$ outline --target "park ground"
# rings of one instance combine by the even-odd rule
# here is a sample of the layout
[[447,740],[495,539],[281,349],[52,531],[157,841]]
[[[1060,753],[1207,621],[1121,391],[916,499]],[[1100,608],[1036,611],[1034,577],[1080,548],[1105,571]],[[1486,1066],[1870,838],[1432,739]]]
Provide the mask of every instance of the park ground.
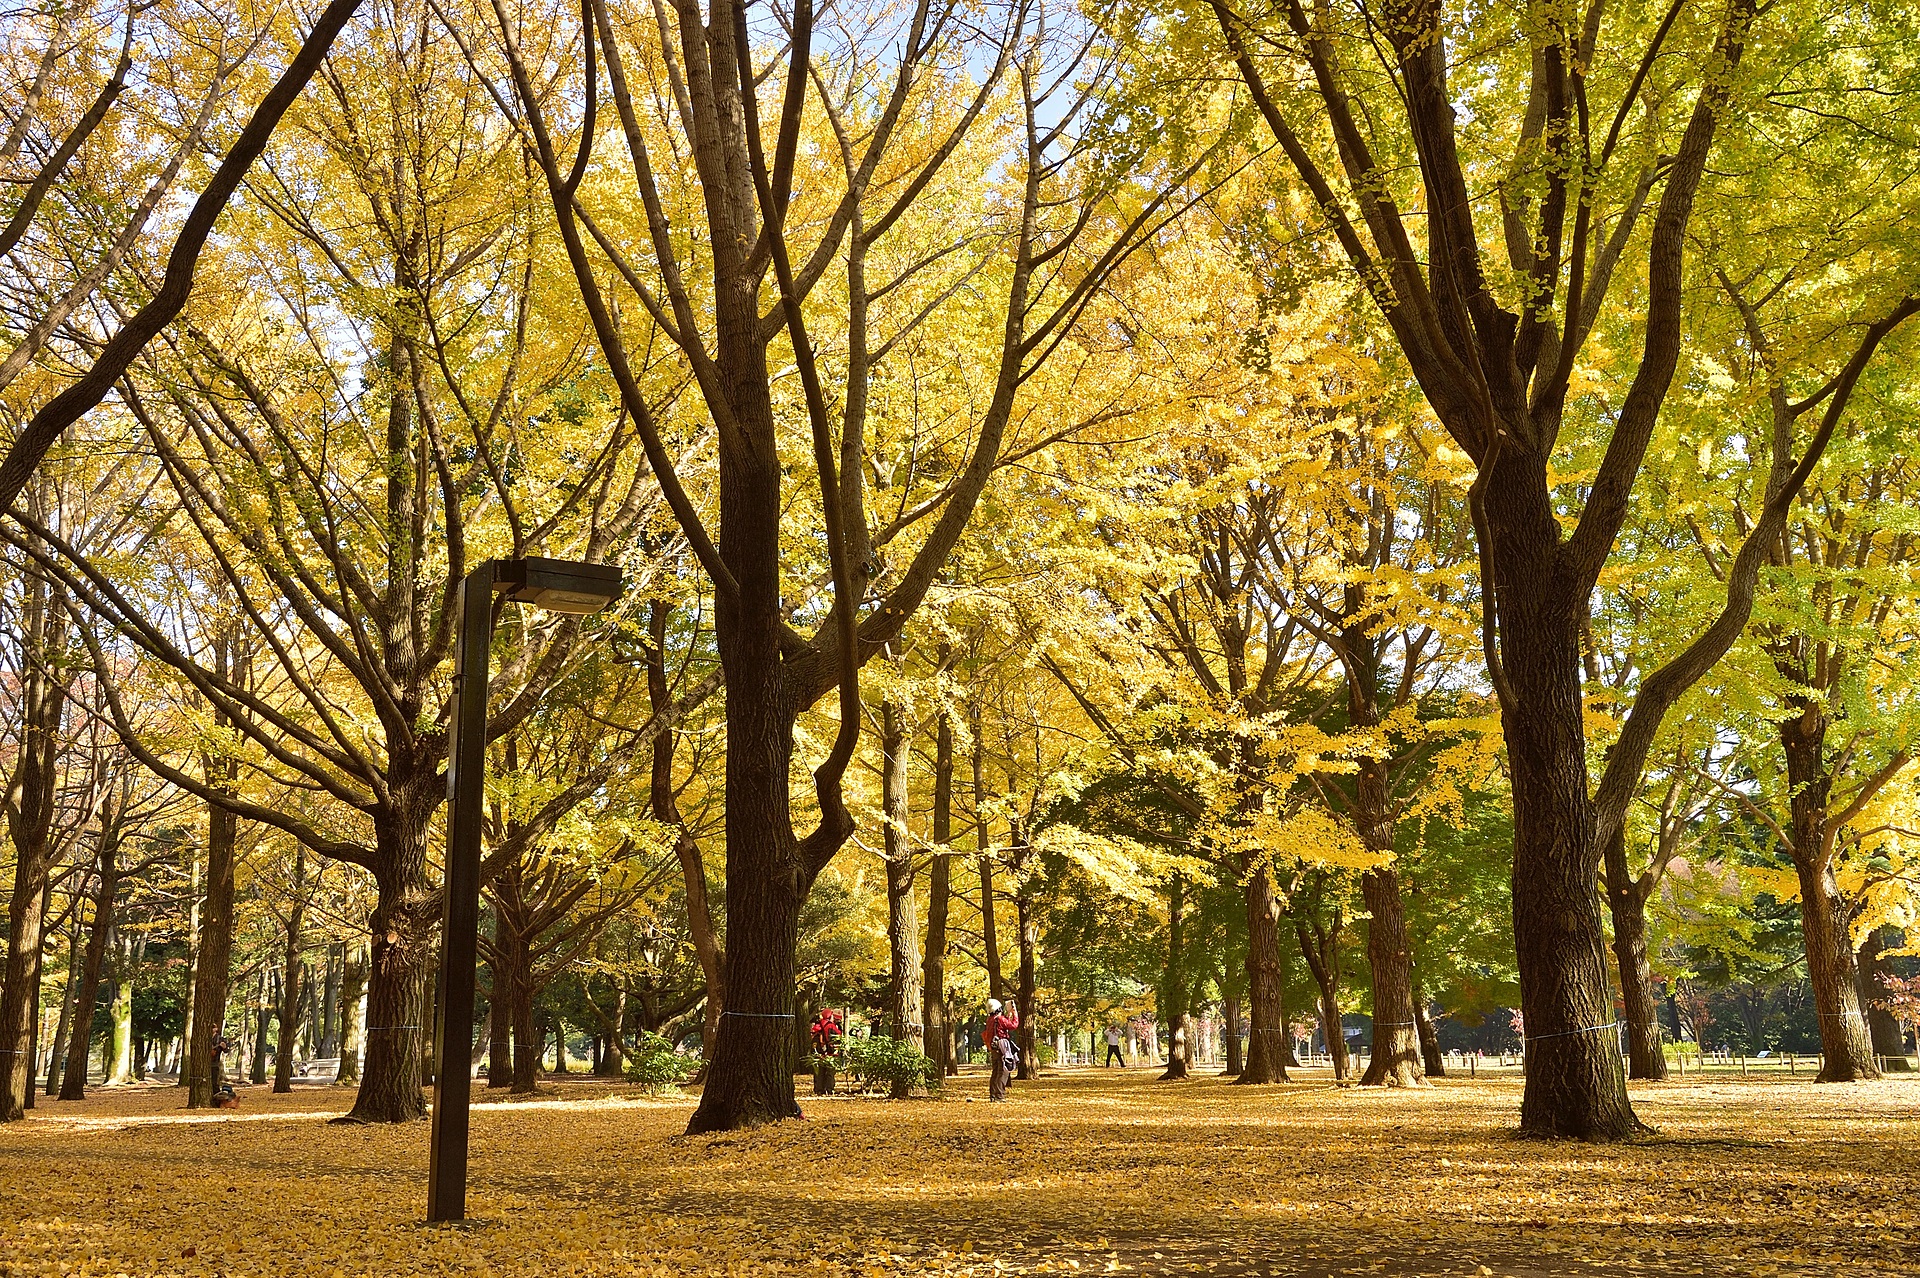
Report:
[[44,1102],[28,1121],[0,1129],[0,1275],[487,1275],[565,1278],[572,1275],[1182,1273],[1330,1278],[1334,1275],[1894,1274],[1908,1272],[1920,1242],[1920,1078],[1826,1087],[1801,1077],[1712,1076],[1634,1087],[1636,1109],[1659,1133],[1629,1146],[1595,1147],[1517,1139],[1518,1079],[1481,1076],[1404,1094],[1336,1087],[1313,1073],[1290,1085],[1249,1090],[1214,1077],[1157,1085],[1148,1071],[1068,1070],[1018,1087],[1010,1104],[984,1104],[984,1078],[965,1074],[937,1100],[805,1099],[808,1120],[735,1135],[681,1137],[692,1098],[648,1098],[611,1083],[557,1082],[531,1100],[476,1108],[469,1225],[423,1227],[427,1126],[369,1128],[327,1124],[351,1102],[348,1090],[314,1085],[280,1097],[249,1088],[240,1111],[188,1114],[173,1087],[97,1088],[85,1103]]

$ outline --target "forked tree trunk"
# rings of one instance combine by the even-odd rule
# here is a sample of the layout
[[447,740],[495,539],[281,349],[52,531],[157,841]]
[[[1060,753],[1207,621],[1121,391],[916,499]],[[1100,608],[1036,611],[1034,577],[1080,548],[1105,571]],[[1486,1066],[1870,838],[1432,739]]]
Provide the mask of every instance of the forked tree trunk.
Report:
[[1648,885],[1634,879],[1627,869],[1624,824],[1610,840],[1604,857],[1609,907],[1613,926],[1613,945],[1621,985],[1628,1033],[1629,1077],[1638,1080],[1659,1080],[1667,1078],[1667,1066],[1661,1040],[1658,1005],[1648,951],[1646,908]]
[[1791,851],[1799,880],[1804,942],[1823,1052],[1819,1081],[1840,1082],[1878,1078],[1869,1029],[1859,997],[1855,955],[1849,932],[1851,911],[1840,890],[1833,869],[1827,824],[1831,775],[1823,752],[1828,719],[1817,704],[1805,698],[1788,698],[1799,712],[1778,727],[1786,759],[1793,845]]
[[1282,969],[1279,950],[1278,908],[1269,867],[1263,864],[1252,867],[1244,889],[1249,937],[1247,963],[1250,1033],[1246,1064],[1236,1081],[1242,1084],[1261,1084],[1287,1081]]

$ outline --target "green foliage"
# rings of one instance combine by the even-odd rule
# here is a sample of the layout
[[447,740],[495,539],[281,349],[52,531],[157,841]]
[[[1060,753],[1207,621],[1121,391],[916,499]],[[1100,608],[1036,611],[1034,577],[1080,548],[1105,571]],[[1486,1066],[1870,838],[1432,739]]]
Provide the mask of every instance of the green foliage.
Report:
[[628,1080],[641,1085],[647,1092],[655,1094],[674,1090],[691,1079],[699,1070],[699,1061],[678,1052],[667,1039],[654,1033],[642,1032],[629,1059],[626,1072]]
[[863,1089],[897,1085],[934,1091],[940,1088],[942,1077],[938,1063],[925,1055],[909,1042],[877,1035],[870,1037],[845,1039],[843,1045],[843,1066]]

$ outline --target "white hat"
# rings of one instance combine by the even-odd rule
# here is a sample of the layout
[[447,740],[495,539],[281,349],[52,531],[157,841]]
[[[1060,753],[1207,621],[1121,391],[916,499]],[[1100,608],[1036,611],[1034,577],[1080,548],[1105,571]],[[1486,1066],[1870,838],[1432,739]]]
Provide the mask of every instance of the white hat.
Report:
[[1002,1003],[999,999],[990,998],[987,1003],[990,1012],[997,1013],[1002,1009]]

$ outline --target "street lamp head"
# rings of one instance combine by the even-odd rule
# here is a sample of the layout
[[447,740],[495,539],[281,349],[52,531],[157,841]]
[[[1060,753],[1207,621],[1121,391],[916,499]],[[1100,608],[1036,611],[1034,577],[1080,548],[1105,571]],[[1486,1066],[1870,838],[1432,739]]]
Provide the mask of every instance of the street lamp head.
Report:
[[589,614],[605,608],[623,592],[625,583],[619,566],[537,557],[497,561],[495,572],[495,589],[504,593],[509,600],[567,614]]

